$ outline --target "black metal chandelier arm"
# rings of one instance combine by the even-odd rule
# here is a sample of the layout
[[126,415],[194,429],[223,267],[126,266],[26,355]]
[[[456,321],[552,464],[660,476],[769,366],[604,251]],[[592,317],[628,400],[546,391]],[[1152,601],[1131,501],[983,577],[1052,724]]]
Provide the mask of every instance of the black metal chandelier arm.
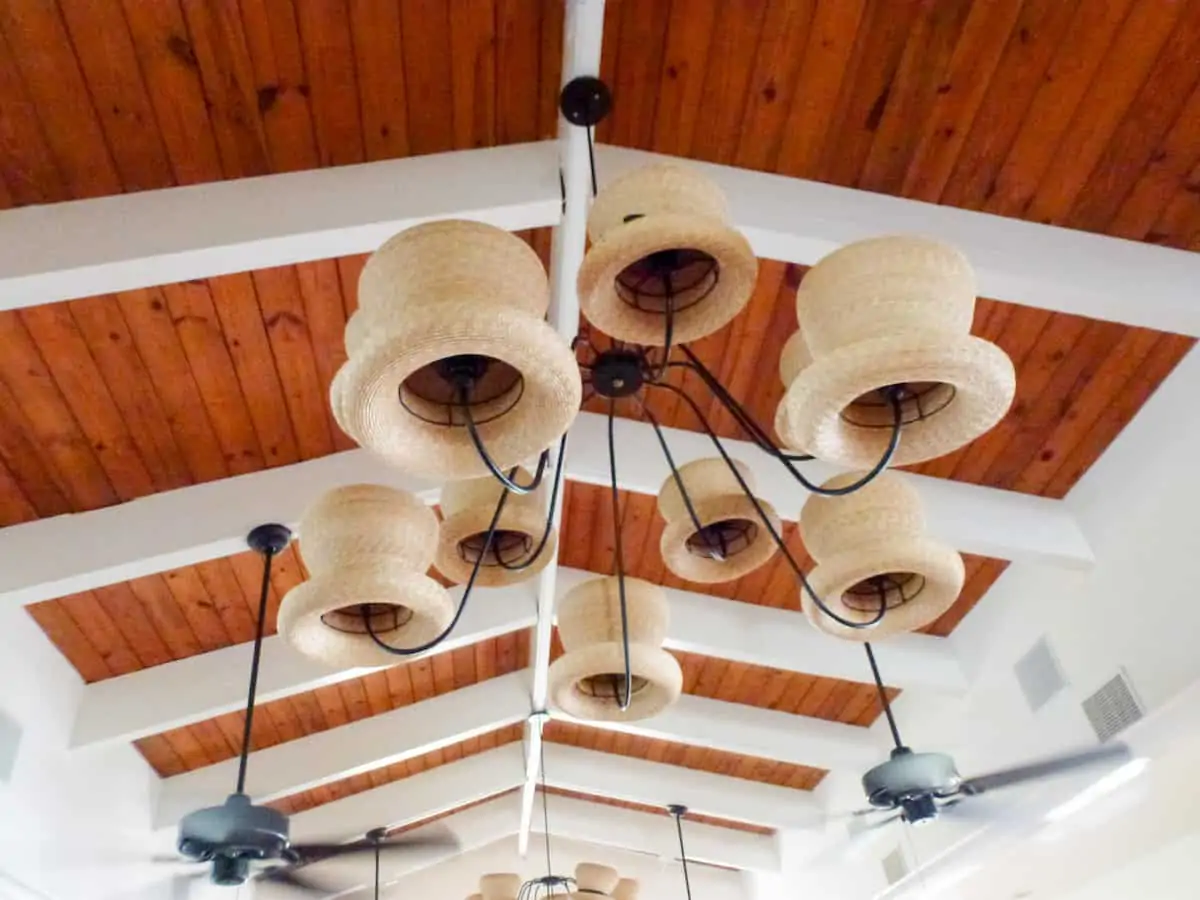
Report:
[[539,559],[547,544],[553,529],[554,515],[559,500],[563,474],[567,433],[564,433],[560,440],[544,530],[535,550],[520,562],[512,563],[504,560],[497,555],[497,563],[503,568],[510,571],[522,571],[530,567]]
[[[706,534],[704,525],[700,520],[691,498],[675,463],[664,434],[657,418],[645,403],[640,396],[635,395],[641,409],[653,428],[671,472],[674,481],[693,526],[697,534]],[[717,548],[709,547],[711,559],[724,559],[724,554],[719,554]]]
[[272,548],[268,547],[262,551],[263,559],[263,569],[256,623],[256,630],[253,648],[248,690],[247,706],[244,720],[241,751],[239,757],[236,793],[243,794],[244,790],[248,764],[255,707],[255,702],[270,587],[270,575],[271,563],[277,552]]
[[[465,610],[484,560],[489,552],[493,543],[499,520],[509,495],[509,491],[503,490],[487,530],[481,550],[473,565],[472,570],[455,613],[449,624],[438,636],[418,646],[405,648],[396,647],[387,643],[375,631],[368,606],[364,604],[360,606],[360,612],[366,633],[379,648],[392,655],[407,657],[423,653],[437,646],[451,634],[460,620]],[[516,466],[511,470],[510,475],[515,474]]]
[[615,398],[609,398],[607,421],[607,437],[609,460],[614,537],[614,566],[618,582],[619,605],[621,620],[624,672],[624,690],[622,695],[617,697],[618,707],[621,711],[627,711],[631,703],[633,684],[631,665],[630,646],[623,552],[622,532],[616,463],[614,427],[615,411]]
[[896,748],[900,749],[904,747],[885,688],[883,684],[874,654],[871,642],[864,642],[864,647],[870,666],[873,678],[888,725]]
[[744,494],[754,507],[757,514],[774,542],[783,555],[805,591],[822,613],[845,627],[857,630],[874,627],[882,620],[887,611],[887,604],[881,599],[879,608],[871,619],[859,622],[846,619],[833,611],[813,589],[804,572],[768,516],[765,510],[713,430],[705,415],[698,405],[683,389],[667,383],[653,385],[668,390],[682,397],[695,414]]
[[541,453],[535,473],[530,483],[526,485],[522,485],[513,480],[516,468],[506,475],[495,462],[489,453],[479,433],[470,408],[470,385],[462,382],[458,387],[458,405],[463,413],[469,436],[477,453],[493,477],[497,479],[507,491],[523,495],[531,493],[539,487],[543,479],[549,456],[549,448]]

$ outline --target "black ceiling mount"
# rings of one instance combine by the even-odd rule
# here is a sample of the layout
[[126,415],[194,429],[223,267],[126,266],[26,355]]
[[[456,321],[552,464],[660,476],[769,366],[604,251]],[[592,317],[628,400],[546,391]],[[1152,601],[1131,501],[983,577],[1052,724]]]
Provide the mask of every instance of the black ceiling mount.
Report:
[[602,121],[610,112],[612,104],[612,95],[607,85],[598,78],[591,76],[580,76],[573,79],[564,86],[560,94],[560,108],[565,118],[573,125],[581,127],[592,127]]
[[598,395],[608,398],[619,398],[633,395],[643,387],[645,362],[643,355],[630,351],[614,350],[599,353],[591,367],[592,387]]
[[287,546],[291,538],[291,531],[286,526],[275,523],[270,523],[257,526],[247,535],[247,543],[252,549],[261,554],[270,554],[275,555],[283,551]]

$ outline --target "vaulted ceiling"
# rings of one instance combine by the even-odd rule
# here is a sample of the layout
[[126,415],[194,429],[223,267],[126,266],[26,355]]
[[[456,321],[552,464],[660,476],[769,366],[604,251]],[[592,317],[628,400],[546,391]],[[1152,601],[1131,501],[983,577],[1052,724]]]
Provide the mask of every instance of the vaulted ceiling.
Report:
[[[1200,245],[1200,2],[1145,0],[743,0],[607,0],[601,73],[616,101],[596,140],[1184,249]],[[554,137],[563,41],[563,3],[537,0],[361,0],[209,4],[154,0],[0,0],[0,207],[14,207]],[[327,259],[0,312],[0,527],[111,506],[162,492],[326,456],[354,447],[331,419],[327,385],[344,358],[342,333],[364,257]],[[915,468],[926,476],[1060,499],[1101,454],[1191,346],[1192,338],[1040,309],[1008,295],[978,301],[973,332],[999,344],[1017,365],[1017,400],[997,428],[956,453]],[[34,604],[28,610],[87,683],[120,678],[252,640],[259,561],[242,553]],[[530,665],[527,625],[418,661],[271,700],[255,722],[254,749],[283,744],[511,674]],[[693,347],[760,422],[770,423],[783,389],[777,373],[782,344],[796,328],[794,293],[805,270],[794,264],[763,259],[753,300],[735,322]],[[880,710],[863,672],[859,681],[678,651],[688,695],[867,728]],[[554,722],[547,740],[805,791],[820,782],[824,768]],[[629,572],[681,591],[788,610],[799,608],[794,584],[781,559],[738,582],[710,587],[682,582],[664,570],[656,549],[662,526],[651,496],[625,491],[619,502]],[[511,723],[444,747],[282,797],[280,807],[296,813],[516,741],[521,728]],[[236,755],[241,713],[226,713],[143,735],[136,745],[157,773],[172,778]],[[615,531],[604,488],[573,482],[566,489],[559,564],[575,570],[610,571]],[[959,602],[927,632],[946,637],[1003,572],[1007,560],[968,555],[968,584]],[[268,634],[282,593],[306,576],[294,548],[275,566]],[[649,405],[663,424],[695,432],[700,424],[679,400],[659,395]],[[720,435],[743,438],[731,416],[707,400],[706,410]],[[550,232],[521,233],[547,259]],[[806,560],[792,524],[788,543]]]

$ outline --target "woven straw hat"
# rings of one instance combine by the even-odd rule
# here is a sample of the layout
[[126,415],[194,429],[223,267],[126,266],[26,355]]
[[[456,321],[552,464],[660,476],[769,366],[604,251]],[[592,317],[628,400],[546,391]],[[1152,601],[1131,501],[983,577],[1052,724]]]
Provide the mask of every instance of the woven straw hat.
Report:
[[[964,583],[965,573],[961,556],[953,549],[924,535],[925,521],[918,493],[902,476],[885,472],[859,490],[841,497],[811,496],[801,511],[800,526],[804,545],[817,564],[807,579],[824,604],[845,620],[865,623],[875,619],[881,595],[889,607],[877,626],[858,630],[841,624],[821,612],[806,590],[801,593],[802,608],[813,625],[826,633],[851,640],[867,641],[921,628],[937,619],[954,603]],[[862,472],[842,474],[824,483],[826,488],[843,487],[861,478]]]
[[522,884],[520,877],[514,873],[490,873],[480,877],[479,883],[480,891],[479,896],[484,900],[516,900]]
[[365,617],[380,638],[394,647],[414,647],[435,638],[449,623],[456,608],[447,590],[424,574],[432,562],[438,538],[437,521],[432,511],[415,496],[392,488],[378,485],[349,485],[326,492],[301,517],[301,554],[312,575],[309,580],[291,589],[281,602],[277,624],[281,637],[303,655],[339,668],[395,664],[395,657],[378,647],[367,632]]
[[[660,543],[662,558],[668,569],[681,578],[702,583],[712,583],[734,580],[758,568],[773,556],[777,548],[750,499],[744,493],[722,458],[696,460],[678,469],[703,532],[697,530],[688,511],[674,476],[667,476],[658,493],[658,508],[666,523]],[[744,463],[733,461],[748,487],[754,488],[753,477]],[[780,522],[771,505],[759,500],[778,534]],[[723,548],[723,558],[713,558],[709,553]]]
[[[434,565],[448,579],[455,582],[466,582],[479,555],[496,507],[504,489],[494,477],[486,477],[447,484],[441,492],[442,520]],[[527,568],[512,571],[499,564],[501,560],[511,565],[528,561],[537,547],[545,527],[544,483],[536,490],[527,494],[510,493],[504,505],[490,549],[481,566],[475,584],[485,586],[499,586],[527,580],[537,574],[555,557],[556,532],[552,531],[542,552]],[[520,483],[529,483],[531,475],[522,468],[516,476]]]
[[359,282],[359,309],[351,318],[344,336],[349,357],[331,384],[331,404],[336,421],[351,438],[408,471],[442,480],[487,474],[469,436],[451,370],[470,370],[476,379],[471,410],[481,438],[498,465],[506,468],[539,453],[567,430],[579,407],[582,388],[573,352],[544,319],[549,297],[546,275],[536,254],[527,244],[505,231],[476,222],[442,221],[413,227],[390,239],[367,262]]
[[620,880],[618,871],[610,866],[584,862],[577,865],[574,872],[574,876],[576,883],[576,890],[567,895],[572,900],[593,900],[597,895],[604,896],[612,896],[618,885]]
[[893,465],[910,464],[938,457],[957,449],[993,427],[1007,412],[1015,391],[1015,373],[1010,359],[998,346],[970,335],[976,287],[970,264],[957,250],[927,239],[911,237],[886,237],[850,244],[824,258],[806,274],[797,293],[797,309],[804,336],[790,339],[780,366],[786,387],[774,424],[784,444],[822,459],[854,467],[871,467],[882,457],[891,434],[892,410],[882,390],[893,385],[907,389],[901,403],[903,430]]
[[614,900],[638,900],[638,896],[640,891],[640,884],[637,879],[629,878],[621,878],[612,893]]
[[583,314],[602,331],[617,339],[650,346],[663,346],[665,334],[665,279],[670,277],[674,294],[673,343],[685,343],[706,336],[728,323],[750,300],[757,274],[757,261],[747,240],[727,223],[726,202],[719,188],[692,168],[669,164],[658,164],[631,171],[606,186],[595,199],[589,215],[588,230],[592,245],[578,273],[578,291]]
[[617,697],[624,689],[624,661],[618,579],[610,576],[588,580],[571,589],[558,604],[557,621],[565,653],[549,667],[549,695],[555,706],[579,720],[630,721],[653,716],[674,702],[682,690],[682,672],[676,659],[661,648],[667,630],[669,611],[665,595],[659,587],[640,579],[625,577],[631,671],[633,676],[633,692],[628,710],[620,711]]

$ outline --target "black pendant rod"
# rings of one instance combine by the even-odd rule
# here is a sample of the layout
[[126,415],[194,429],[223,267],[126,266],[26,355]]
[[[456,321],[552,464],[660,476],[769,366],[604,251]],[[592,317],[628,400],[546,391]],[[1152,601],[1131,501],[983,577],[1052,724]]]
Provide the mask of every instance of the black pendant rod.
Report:
[[691,900],[690,879],[682,829],[682,817],[687,811],[687,807],[677,804],[668,805],[668,810],[675,820],[680,851],[680,856],[687,900]]
[[900,749],[904,747],[880,674],[870,641],[863,643],[864,648],[871,668],[873,679],[879,695],[883,711],[886,717],[896,749]]
[[252,530],[247,539],[249,546],[263,556],[263,569],[249,681],[248,692],[236,786],[236,793],[243,794],[244,790],[250,747],[256,695],[270,586],[270,571],[273,558],[286,547],[291,535],[290,530],[278,523],[259,526]]
[[609,397],[607,424],[607,436],[610,470],[610,479],[612,510],[614,530],[614,566],[617,579],[622,632],[624,671],[624,694],[617,697],[619,710],[627,711],[631,703],[633,685],[631,665],[625,578],[622,542],[622,532],[616,463],[615,437],[614,432],[615,398]]

